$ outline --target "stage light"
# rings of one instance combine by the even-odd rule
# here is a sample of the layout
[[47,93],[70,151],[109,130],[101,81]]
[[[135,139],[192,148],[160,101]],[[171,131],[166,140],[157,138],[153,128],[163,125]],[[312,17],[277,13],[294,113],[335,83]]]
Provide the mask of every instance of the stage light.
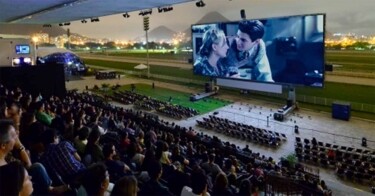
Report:
[[169,6],[165,7],[159,7],[158,10],[159,13],[172,11],[173,9],[173,7],[172,6]]
[[148,9],[150,10],[146,10],[140,11],[139,15],[144,16],[153,14],[152,13],[152,9]]
[[196,6],[199,7],[204,7],[206,4],[202,1],[204,0],[198,0],[200,1],[196,2]]
[[91,22],[99,22],[100,21],[99,18],[91,18]]
[[125,18],[129,18],[130,16],[127,12],[123,14],[124,19]]

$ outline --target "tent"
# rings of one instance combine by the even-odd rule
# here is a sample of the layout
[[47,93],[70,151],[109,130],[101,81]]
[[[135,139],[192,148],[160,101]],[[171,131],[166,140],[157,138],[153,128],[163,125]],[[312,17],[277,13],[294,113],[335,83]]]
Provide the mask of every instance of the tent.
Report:
[[142,64],[140,64],[136,66],[135,65],[134,69],[143,70],[147,69],[148,67],[149,66]]
[[140,78],[143,72],[143,70],[147,70],[148,68],[148,66],[143,64],[140,64],[136,66],[133,68],[139,70],[139,76]]

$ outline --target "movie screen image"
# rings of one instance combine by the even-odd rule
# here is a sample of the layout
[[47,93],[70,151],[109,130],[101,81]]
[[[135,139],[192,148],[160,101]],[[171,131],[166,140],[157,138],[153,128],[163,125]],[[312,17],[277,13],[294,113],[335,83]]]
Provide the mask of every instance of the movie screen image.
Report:
[[324,81],[324,66],[325,62],[324,51],[325,14],[316,14],[311,15],[293,16],[262,19],[252,19],[233,22],[221,22],[209,24],[200,24],[192,25],[193,67],[194,74],[214,77],[272,83],[302,85],[316,87],[323,87]]
[[16,54],[30,54],[30,46],[28,45],[17,45],[15,46]]

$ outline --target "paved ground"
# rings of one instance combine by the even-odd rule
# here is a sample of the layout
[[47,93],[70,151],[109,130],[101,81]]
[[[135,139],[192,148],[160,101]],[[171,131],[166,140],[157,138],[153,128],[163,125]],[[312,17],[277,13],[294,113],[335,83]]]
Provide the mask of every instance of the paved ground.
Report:
[[[301,109],[296,111],[283,122],[273,121],[271,117],[267,127],[267,118],[281,106],[259,100],[255,100],[250,97],[246,100],[230,95],[219,95],[220,98],[228,99],[236,102],[235,103],[217,110],[219,112],[218,116],[228,118],[228,119],[253,125],[286,134],[288,139],[280,148],[274,149],[254,144],[241,140],[230,138],[212,131],[204,130],[195,126],[195,120],[199,119],[210,114],[205,114],[184,120],[180,121],[163,117],[167,120],[176,122],[178,124],[188,127],[192,126],[198,131],[202,131],[206,134],[211,135],[216,135],[224,139],[241,146],[249,145],[255,152],[259,152],[267,156],[271,156],[277,159],[294,152],[295,135],[294,130],[294,125],[298,125],[300,129],[299,137],[306,138],[316,137],[316,139],[325,142],[335,143],[341,145],[360,148],[360,141],[361,137],[367,137],[367,139],[375,141],[375,134],[372,133],[375,129],[375,122],[351,117],[350,121],[344,121],[332,119],[330,114],[326,113],[318,113]],[[368,184],[363,185],[355,184],[341,180],[335,175],[333,170],[320,169],[321,178],[326,180],[327,184],[333,191],[335,195],[365,195],[370,194],[370,189]],[[95,84],[100,86],[101,83],[117,84],[143,83],[152,84],[150,80],[123,77],[121,79],[107,80],[102,81],[96,80],[91,76],[82,80],[71,81],[66,83],[67,89],[74,89],[84,90],[86,85],[91,89]],[[160,82],[155,82],[156,87],[160,86],[180,91],[189,92],[200,92],[196,89],[178,85]],[[369,149],[375,149],[375,143],[368,141]]]

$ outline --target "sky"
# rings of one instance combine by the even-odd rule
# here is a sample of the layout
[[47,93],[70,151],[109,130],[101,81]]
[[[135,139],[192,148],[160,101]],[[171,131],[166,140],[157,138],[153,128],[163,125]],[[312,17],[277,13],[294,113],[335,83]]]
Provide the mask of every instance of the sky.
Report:
[[[282,16],[322,13],[326,13],[326,30],[332,33],[340,32],[345,34],[350,32],[362,35],[375,35],[375,11],[373,11],[375,4],[375,0],[204,0],[206,6],[202,8],[196,7],[195,2],[191,2],[175,5],[173,11],[165,13],[157,13],[157,8],[153,8],[153,13],[150,17],[150,30],[162,25],[166,26],[175,31],[184,31],[189,28],[203,17],[207,13],[216,11],[230,20],[236,21],[241,19],[239,10],[244,9],[246,12],[247,19],[257,19]],[[83,24],[79,21],[75,21],[68,27],[72,32],[94,38],[108,38],[112,40],[130,40],[143,35],[143,21],[141,15],[139,17],[138,12],[130,12],[130,18],[124,18],[122,14],[100,17],[100,22]]]

